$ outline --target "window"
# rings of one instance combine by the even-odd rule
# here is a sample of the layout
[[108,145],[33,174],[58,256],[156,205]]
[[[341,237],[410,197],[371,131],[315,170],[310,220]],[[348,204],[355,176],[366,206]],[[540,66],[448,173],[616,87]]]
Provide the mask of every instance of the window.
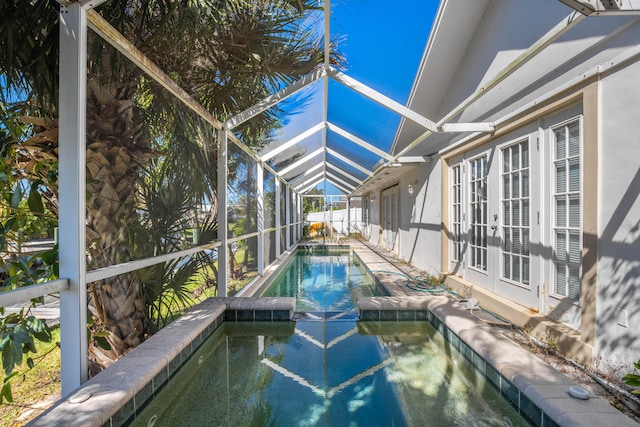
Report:
[[483,271],[487,271],[487,174],[488,170],[487,157],[483,157],[475,159],[470,162],[471,173],[470,174],[470,212],[471,216],[470,225],[469,247],[471,256],[470,265]]
[[451,204],[452,209],[451,216],[452,261],[462,261],[462,237],[461,233],[462,227],[462,212],[461,191],[462,187],[461,174],[461,165],[456,165],[451,169],[452,173]]
[[502,149],[502,234],[503,238],[502,245],[502,274],[503,278],[529,286],[530,250],[530,224],[529,169],[529,145],[527,140]]
[[563,126],[553,129],[555,145],[553,167],[555,183],[553,206],[554,206],[554,258],[555,270],[554,293],[578,301],[580,297],[581,287],[581,208],[580,133],[580,124],[577,120]]

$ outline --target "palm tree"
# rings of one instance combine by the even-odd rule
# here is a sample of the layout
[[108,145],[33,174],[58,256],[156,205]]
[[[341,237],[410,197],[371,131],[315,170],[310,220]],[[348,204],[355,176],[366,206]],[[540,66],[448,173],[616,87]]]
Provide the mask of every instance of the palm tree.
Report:
[[[215,149],[200,147],[207,156],[195,168],[193,144],[172,144],[178,137],[193,135],[183,129],[175,101],[124,58],[111,52],[103,41],[95,37],[90,45],[87,96],[87,191],[91,195],[87,202],[87,245],[89,268],[98,268],[149,255],[149,251],[173,249],[165,246],[170,239],[172,222],[166,220],[164,226],[151,229],[156,234],[166,233],[155,245],[141,245],[141,236],[149,236],[152,217],[159,218],[203,198],[215,200],[214,186],[204,183],[196,189],[188,174],[202,173],[201,167],[215,165]],[[126,0],[116,0],[99,7],[98,12],[216,116],[223,120],[244,109],[312,69],[323,60],[321,45],[311,30],[300,25],[309,10],[313,10],[312,1],[284,0],[204,0],[197,2],[169,2],[146,0],[133,4]],[[0,22],[2,26],[0,74],[6,77],[8,87],[16,87],[31,101],[29,114],[40,116],[48,134],[47,146],[55,146],[57,83],[57,22],[56,3],[50,0],[11,0],[0,5]],[[94,327],[107,329],[111,350],[105,351],[93,345],[91,353],[99,365],[104,366],[143,340],[152,329],[149,306],[158,292],[158,283],[171,276],[176,290],[192,276],[184,274],[180,278],[161,273],[127,275],[89,284],[89,308],[95,319]],[[278,110],[272,110],[249,121],[238,130],[243,138],[255,145],[264,144],[278,118]],[[170,191],[170,185],[180,185],[190,195],[159,205],[153,199],[178,195],[181,191]],[[151,171],[174,162],[164,170],[173,176],[165,181]],[[166,208],[163,214],[147,215],[152,206]],[[165,265],[165,270],[175,271],[175,265]],[[51,199],[55,201],[55,188],[50,188]],[[16,46],[15,40],[27,41]],[[209,231],[216,228],[209,222]]]

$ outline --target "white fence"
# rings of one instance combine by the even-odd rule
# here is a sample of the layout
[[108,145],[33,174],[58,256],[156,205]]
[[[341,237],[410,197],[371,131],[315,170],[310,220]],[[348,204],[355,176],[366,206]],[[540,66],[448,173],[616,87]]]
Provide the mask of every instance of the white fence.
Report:
[[305,222],[307,224],[320,223],[318,222],[329,223],[331,226],[332,234],[335,233],[341,234],[345,236],[350,232],[359,232],[362,228],[362,208],[350,208],[350,216],[348,217],[346,209],[336,210],[329,210],[325,212],[319,212],[309,213],[306,215]]

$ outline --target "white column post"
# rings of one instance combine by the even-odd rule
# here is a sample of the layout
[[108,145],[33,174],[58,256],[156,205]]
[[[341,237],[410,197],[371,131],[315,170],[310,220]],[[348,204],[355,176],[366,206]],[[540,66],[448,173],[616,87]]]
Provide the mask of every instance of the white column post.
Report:
[[257,263],[258,273],[261,277],[264,273],[265,260],[264,253],[264,181],[264,170],[262,162],[258,162],[257,165],[256,184],[257,188],[257,232],[259,233],[257,237]]
[[298,232],[298,223],[299,219],[298,208],[299,205],[298,200],[298,193],[293,190],[292,188],[293,194],[293,198],[294,206],[292,211],[293,215],[293,224],[294,222],[293,231],[293,243],[297,243],[299,239]]
[[227,130],[224,128],[218,131],[218,142],[219,146],[218,150],[217,167],[217,181],[218,231],[218,235],[221,245],[218,249],[218,274],[217,281],[218,297],[227,297],[227,285],[229,274],[228,234],[227,207],[227,187],[228,165],[228,137]]
[[286,184],[285,199],[285,218],[286,228],[285,232],[286,240],[285,246],[288,250],[291,246],[291,216],[292,194],[290,186]]
[[275,235],[275,249],[276,259],[280,257],[281,251],[280,246],[281,234],[280,230],[281,220],[280,210],[281,202],[281,185],[280,180],[276,175],[275,184],[275,226],[276,230]]
[[304,210],[303,196],[300,194],[298,194],[299,202],[298,208],[299,210],[300,219],[300,223],[298,226],[298,233],[299,239],[301,239],[303,235],[304,219],[305,221],[304,213],[303,208]]
[[347,214],[347,237],[350,237],[351,221],[350,201],[350,197],[348,195],[347,198],[346,206]]
[[87,360],[87,310],[85,230],[86,206],[85,182],[86,178],[86,85],[87,63],[87,40],[86,11],[79,2],[60,6],[59,105],[59,233],[59,267],[60,277],[69,279],[70,287],[60,292],[61,368],[61,396],[65,397],[87,380],[88,367]]

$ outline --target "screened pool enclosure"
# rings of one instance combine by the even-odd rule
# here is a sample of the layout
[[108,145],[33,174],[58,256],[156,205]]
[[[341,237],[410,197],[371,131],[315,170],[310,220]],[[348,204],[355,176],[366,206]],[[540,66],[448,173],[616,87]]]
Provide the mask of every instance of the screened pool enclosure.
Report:
[[[28,303],[32,298],[56,293],[60,295],[62,396],[66,396],[87,380],[89,352],[87,330],[88,308],[118,315],[109,326],[129,348],[140,343],[149,315],[166,316],[166,307],[151,305],[141,311],[137,293],[139,283],[149,284],[146,293],[161,292],[186,277],[201,280],[203,288],[215,286],[217,297],[234,296],[275,262],[303,237],[305,196],[321,187],[323,204],[335,195],[345,209],[345,235],[354,230],[368,237],[370,223],[375,223],[375,242],[395,251],[398,229],[427,230],[435,236],[430,264],[445,274],[458,272],[447,263],[465,250],[461,235],[475,229],[481,237],[466,243],[475,274],[486,276],[488,226],[486,169],[493,164],[471,152],[515,122],[540,105],[545,105],[590,78],[615,66],[599,58],[584,63],[598,70],[591,73],[560,69],[573,63],[567,60],[548,72],[535,64],[563,57],[554,43],[570,37],[588,15],[609,12],[581,7],[590,2],[549,2],[555,15],[522,37],[517,48],[486,43],[478,48],[479,65],[451,78],[458,65],[450,58],[463,58],[475,28],[494,28],[481,19],[486,11],[501,11],[490,2],[442,2],[440,16],[448,25],[433,22],[439,2],[412,2],[411,12],[357,7],[325,0],[298,21],[302,29],[316,38],[315,54],[298,58],[299,70],[266,85],[267,89],[250,95],[259,101],[246,108],[216,109],[215,100],[198,102],[194,94],[204,86],[183,87],[180,72],[189,73],[192,82],[213,72],[217,83],[240,106],[243,101],[223,74],[208,64],[206,51],[193,69],[166,63],[156,51],[156,64],[143,53],[147,40],[128,33],[117,25],[120,12],[105,0],[60,3],[58,138],[59,279],[0,294],[0,306]],[[507,279],[524,283],[515,290],[530,289],[527,258],[515,250]],[[260,63],[262,56],[257,53],[221,59],[233,64]],[[252,123],[273,123],[275,128],[258,136],[247,130]],[[477,179],[470,181],[454,163],[463,160],[472,166]],[[189,40],[176,31],[174,44],[155,49],[185,49]],[[579,287],[581,259],[565,262]],[[483,213],[469,225],[460,212],[468,208]],[[473,188],[474,205],[455,197],[467,189]],[[576,55],[600,53],[576,42]],[[554,104],[530,120],[541,120],[559,108]],[[614,34],[625,36],[633,24],[616,25]],[[527,175],[528,169],[513,159],[511,169]],[[573,258],[580,258],[583,242],[575,239]],[[404,200],[406,221],[400,225],[397,214]],[[412,256],[418,244],[417,231],[414,242],[403,249]],[[568,296],[580,300],[578,289],[567,288]],[[519,141],[522,154],[534,146]],[[361,208],[357,218],[351,214],[354,204]],[[470,28],[455,25],[459,16]],[[525,3],[508,10],[515,15]],[[443,78],[454,86],[436,84]],[[242,55],[243,45],[238,43],[236,53]],[[520,87],[531,92],[519,97]],[[434,74],[424,74],[428,63]],[[494,236],[505,228],[494,227]]]
[[[150,61],[133,42],[112,26],[109,1],[60,2],[59,106],[59,243],[60,279],[2,294],[0,306],[27,303],[31,298],[60,292],[62,396],[66,396],[87,379],[88,363],[87,332],[88,302],[106,313],[116,312],[127,321],[115,326],[126,345],[135,346],[142,338],[135,332],[144,329],[144,318],[125,302],[135,280],[166,285],[190,266],[189,274],[215,284],[218,296],[232,296],[302,238],[304,193],[322,184],[327,191],[346,195],[347,213],[352,198],[361,199],[363,185],[374,180],[381,169],[397,174],[404,166],[427,162],[424,156],[408,156],[410,146],[395,155],[388,154],[394,126],[404,118],[419,124],[428,132],[438,132],[436,124],[383,93],[408,91],[413,75],[402,79],[403,90],[381,84],[375,90],[351,76],[340,59],[331,35],[332,9],[329,0],[304,24],[323,34],[319,48],[324,55],[310,71],[278,89],[251,108],[233,113],[223,122],[198,102],[158,65]],[[289,108],[305,110],[296,126],[275,131],[271,144],[251,148],[241,140],[241,126],[252,120],[264,120]],[[381,144],[371,124],[357,116],[365,113],[387,133]],[[415,67],[428,33],[426,24],[412,59]],[[106,64],[110,61],[123,65],[112,71]],[[433,6],[420,12],[427,17],[434,13]],[[143,207],[133,206],[136,198],[145,201]],[[134,225],[134,229],[124,236],[123,227]],[[168,107],[161,111],[154,106],[161,102]],[[161,316],[163,307],[152,307]],[[357,220],[346,217],[347,225]],[[183,197],[169,197],[184,191]]]

